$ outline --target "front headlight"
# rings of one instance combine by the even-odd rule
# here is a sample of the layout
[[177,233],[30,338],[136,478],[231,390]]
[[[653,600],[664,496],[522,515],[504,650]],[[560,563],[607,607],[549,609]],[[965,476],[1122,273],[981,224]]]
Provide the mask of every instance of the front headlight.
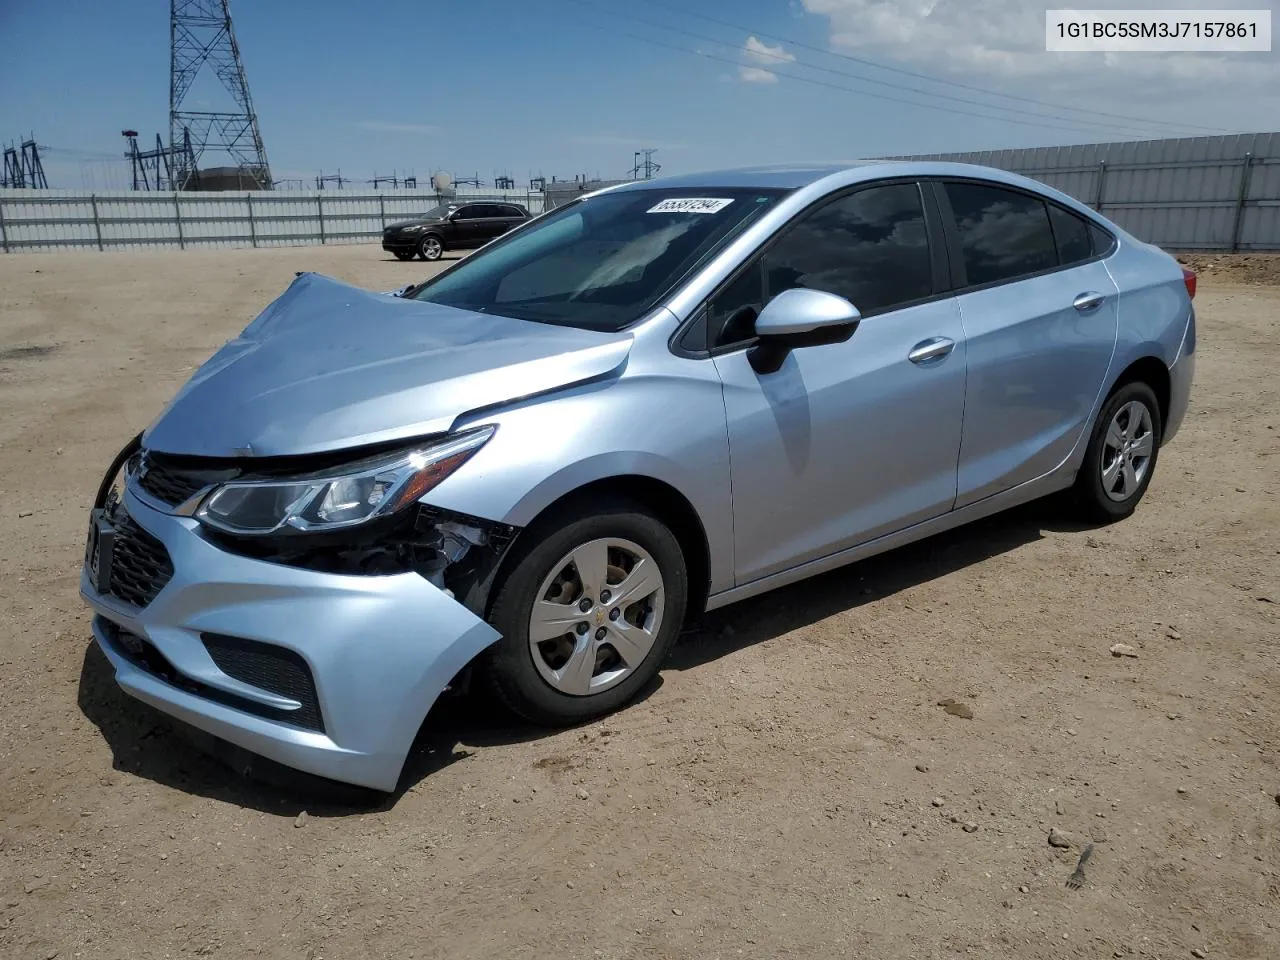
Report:
[[233,482],[218,487],[198,508],[195,518],[208,526],[233,534],[266,535],[288,528],[298,531],[326,531],[356,525],[397,511],[415,502],[464,464],[494,434],[496,427],[489,425],[451,437],[436,444],[298,478]]

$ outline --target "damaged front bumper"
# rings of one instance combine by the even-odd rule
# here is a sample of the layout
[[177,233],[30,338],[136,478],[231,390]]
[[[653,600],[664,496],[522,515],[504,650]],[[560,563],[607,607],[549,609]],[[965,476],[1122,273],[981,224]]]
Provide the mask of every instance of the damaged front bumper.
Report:
[[[280,764],[333,780],[391,792],[396,787],[405,758],[429,709],[457,673],[500,636],[445,585],[447,558],[438,572],[333,572],[232,551],[209,536],[196,520],[158,510],[129,486],[121,503],[91,533],[79,590],[94,611],[93,632],[125,692],[201,730]],[[429,525],[438,545],[457,558],[466,552],[462,544],[476,528],[445,520]],[[466,588],[474,602],[497,562],[478,565]]]

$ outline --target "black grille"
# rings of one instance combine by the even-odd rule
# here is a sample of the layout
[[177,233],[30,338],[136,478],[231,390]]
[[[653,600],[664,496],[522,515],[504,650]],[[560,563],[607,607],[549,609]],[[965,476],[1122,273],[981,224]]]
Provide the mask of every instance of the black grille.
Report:
[[174,570],[171,560],[163,544],[144,530],[130,516],[118,510],[112,521],[115,531],[114,545],[111,556],[109,592],[123,602],[141,608],[151,603],[173,576]]
[[[306,705],[299,711],[282,711],[246,698],[221,690],[186,676],[177,670],[169,660],[144,637],[122,630],[108,622],[104,631],[107,641],[114,650],[134,665],[170,685],[200,697],[255,716],[323,732],[318,707],[314,706],[314,687],[311,692],[313,708],[309,712]],[[220,638],[234,641],[238,638]]]
[[272,711],[274,718],[305,728],[320,731],[324,730],[315,686],[310,669],[304,659],[297,653],[277,645],[217,634],[202,634],[202,640],[215,664],[226,674],[246,684],[298,701],[303,706],[295,711]]
[[193,691],[200,685],[194,681],[187,680],[147,639],[109,624],[106,629],[107,638],[115,650],[136,666],[174,686],[184,687]]
[[156,499],[170,506],[176,506],[185,502],[205,487],[234,478],[239,471],[232,469],[211,469],[207,467],[193,467],[176,462],[158,454],[148,453],[141,460],[137,481],[142,489]]

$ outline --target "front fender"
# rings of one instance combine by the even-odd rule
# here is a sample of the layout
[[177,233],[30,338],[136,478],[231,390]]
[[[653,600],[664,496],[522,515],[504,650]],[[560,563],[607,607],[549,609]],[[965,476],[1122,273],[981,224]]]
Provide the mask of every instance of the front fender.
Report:
[[456,427],[495,422],[499,427],[493,437],[467,464],[429,493],[425,499],[433,506],[525,528],[555,501],[587,484],[613,477],[641,476],[662,482],[677,490],[691,505],[701,521],[709,550],[711,591],[732,587],[733,569],[729,452],[720,382],[710,364],[688,361],[689,367],[680,376],[652,373],[583,385],[508,408],[467,418]]

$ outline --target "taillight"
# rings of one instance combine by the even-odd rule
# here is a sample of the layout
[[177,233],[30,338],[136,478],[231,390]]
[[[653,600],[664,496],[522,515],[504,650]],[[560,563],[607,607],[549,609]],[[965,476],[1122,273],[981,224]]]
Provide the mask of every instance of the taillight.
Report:
[[1197,288],[1197,277],[1195,273],[1183,266],[1182,271],[1184,283],[1190,299],[1194,299]]

